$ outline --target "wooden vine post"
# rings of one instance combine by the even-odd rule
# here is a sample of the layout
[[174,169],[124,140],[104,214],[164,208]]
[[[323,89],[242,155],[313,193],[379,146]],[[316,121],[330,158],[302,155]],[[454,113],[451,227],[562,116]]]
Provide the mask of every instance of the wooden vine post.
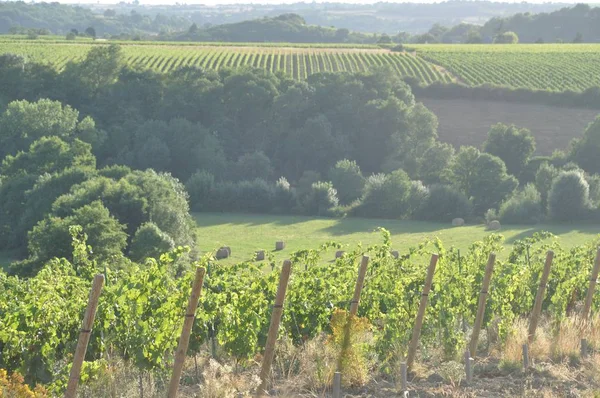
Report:
[[479,333],[481,328],[485,311],[487,297],[496,257],[495,253],[490,253],[488,260],[480,293],[476,317],[469,346],[470,353],[473,358],[476,356]]
[[414,361],[417,349],[421,330],[428,301],[428,297],[431,287],[436,265],[439,257],[438,254],[433,254],[431,258],[427,273],[418,311],[409,347],[407,358],[407,367],[410,371]]
[[554,255],[554,252],[550,250],[547,253],[545,264],[540,280],[538,289],[535,300],[534,306],[531,314],[528,335],[528,341],[530,345],[535,337],[536,329],[538,324],[546,289],[549,276]]
[[597,251],[595,262],[589,282],[589,287],[587,292],[583,310],[582,317],[585,320],[587,320],[589,316],[591,308],[593,297],[599,274],[600,268],[600,246]]
[[185,360],[195,316],[202,288],[206,268],[198,267],[195,274],[195,278],[192,286],[192,290],[185,315],[183,326],[175,356],[173,371],[168,390],[168,398],[175,398],[177,395],[179,384]]
[[339,394],[341,383],[341,374],[343,363],[343,359],[345,356],[350,344],[350,338],[351,326],[353,319],[357,314],[359,306],[361,293],[363,288],[369,261],[369,257],[363,255],[360,266],[354,292],[353,297],[350,303],[350,308],[344,329],[344,335],[340,354],[338,358],[336,376],[334,380],[334,397]]
[[67,387],[64,397],[67,398],[75,398],[81,371],[87,348],[90,338],[92,328],[98,304],[99,297],[104,283],[104,275],[99,274],[94,277],[92,287],[90,293],[87,308],[84,317],[76,349],[74,356]]
[[285,260],[282,269],[280,276],[279,283],[274,304],[265,348],[260,375],[261,382],[257,390],[257,397],[260,397],[267,393],[267,385],[274,354],[275,346],[277,339],[278,331],[283,310],[283,306],[291,269],[291,261]]

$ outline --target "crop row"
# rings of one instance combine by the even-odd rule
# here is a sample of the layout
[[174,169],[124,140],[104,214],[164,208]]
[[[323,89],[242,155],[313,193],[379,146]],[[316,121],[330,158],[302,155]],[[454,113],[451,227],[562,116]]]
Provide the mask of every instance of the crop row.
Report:
[[[274,73],[281,72],[296,79],[304,79],[312,74],[322,72],[363,72],[376,67],[390,67],[402,76],[412,76],[427,85],[435,81],[451,81],[451,77],[442,72],[434,65],[420,58],[404,53],[395,53],[383,50],[286,48],[214,47],[188,47],[142,46],[131,45],[122,47],[126,63],[132,66],[165,73],[180,67],[191,66],[217,70],[223,68],[235,68],[248,66],[267,70]],[[0,53],[14,53],[22,55],[31,61],[46,63],[61,71],[69,61],[77,61],[83,58],[92,46],[73,44],[62,44],[44,45],[33,43],[0,42]]]
[[420,57],[443,67],[459,80],[470,86],[476,86],[486,84],[511,87],[551,91],[583,91],[589,88],[600,86],[600,51],[600,47],[582,47],[577,51],[562,51],[561,47],[546,47],[544,51],[540,50],[527,52],[522,50],[513,51],[507,48],[503,52],[496,50],[492,51],[493,46],[486,46],[490,51],[475,50],[469,51],[453,51],[445,47],[428,47],[417,50]]

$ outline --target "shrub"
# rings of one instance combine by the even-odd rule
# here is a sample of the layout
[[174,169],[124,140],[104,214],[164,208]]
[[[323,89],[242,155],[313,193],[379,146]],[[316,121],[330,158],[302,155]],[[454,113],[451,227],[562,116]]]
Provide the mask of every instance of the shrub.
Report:
[[337,191],[339,200],[341,204],[348,204],[360,197],[364,188],[365,180],[361,172],[360,168],[355,161],[345,159],[337,162],[335,166],[330,169],[329,173],[329,177],[334,187]]
[[311,190],[302,202],[304,212],[308,215],[312,215],[323,216],[331,214],[331,209],[337,206],[339,202],[337,196],[337,192],[331,183],[319,181],[312,184]]
[[589,185],[589,196],[590,202],[593,207],[600,207],[600,175],[594,174],[595,175],[586,176],[586,179]]
[[408,200],[409,213],[411,216],[417,214],[425,202],[428,196],[429,192],[428,188],[420,181],[411,181],[411,187],[410,192]]
[[553,182],[551,189],[548,196],[549,214],[552,219],[558,221],[574,221],[582,219],[588,213],[589,205],[589,186],[582,173],[575,171],[562,171]]
[[407,215],[410,209],[409,200],[411,189],[411,182],[405,171],[397,170],[387,175],[377,175],[370,177],[367,181],[361,205],[356,208],[356,212],[360,215],[369,217],[390,218],[401,218]]
[[140,227],[136,232],[132,240],[129,251],[130,258],[134,261],[140,262],[147,258],[158,258],[161,254],[172,250],[175,246],[173,239],[167,234],[162,231],[153,222],[149,222],[140,226]]
[[523,190],[516,193],[509,199],[501,205],[498,213],[500,221],[503,223],[514,224],[534,224],[539,222],[543,216],[541,201],[541,196],[533,184],[528,184]]
[[517,44],[519,41],[518,35],[515,32],[509,31],[496,35],[493,42],[496,44]]
[[199,170],[190,177],[186,183],[186,188],[188,192],[190,200],[190,206],[193,211],[207,211],[210,207],[211,192],[214,186],[214,176],[210,173],[203,170]]
[[277,213],[289,213],[295,207],[297,203],[296,192],[289,183],[286,178],[280,177],[277,181],[274,188],[274,195],[273,202],[274,206],[273,211]]
[[265,180],[260,179],[256,179],[252,181],[241,181],[238,185],[239,202],[241,205],[241,209],[252,212],[266,213],[271,212],[274,195],[274,190],[272,185],[268,184]]
[[211,195],[209,209],[215,211],[249,212],[260,213],[266,213],[270,212],[273,206],[274,196],[274,187],[263,180],[257,179],[252,181],[228,182],[224,182],[216,184]]
[[547,163],[543,163],[536,172],[535,177],[535,186],[541,197],[541,202],[542,208],[545,212],[547,208],[548,194],[552,186],[553,179],[555,179],[559,172],[555,167]]
[[430,187],[428,195],[416,216],[419,219],[424,220],[444,222],[449,222],[455,218],[461,218],[465,219],[470,216],[472,209],[469,199],[461,192],[452,186],[437,184]]
[[28,245],[31,256],[43,262],[55,257],[71,259],[72,255],[71,237],[69,227],[75,225],[80,225],[89,238],[88,243],[92,246],[94,257],[100,260],[105,260],[114,255],[121,255],[123,250],[126,246],[127,236],[122,225],[115,218],[111,216],[108,209],[104,207],[101,201],[95,201],[91,203],[73,211],[73,215],[65,218],[55,217],[48,218],[38,223],[28,235]]
[[296,193],[299,199],[301,200],[307,195],[311,192],[313,183],[320,181],[321,177],[320,173],[310,170],[305,170],[300,178],[297,183]]

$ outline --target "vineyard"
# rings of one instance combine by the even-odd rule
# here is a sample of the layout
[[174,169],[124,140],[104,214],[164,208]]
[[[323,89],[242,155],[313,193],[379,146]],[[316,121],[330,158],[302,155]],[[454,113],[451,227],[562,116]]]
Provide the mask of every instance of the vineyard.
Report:
[[[459,82],[470,86],[489,85],[560,92],[565,91],[579,92],[600,85],[600,45],[589,44],[507,45],[411,45],[406,52],[394,52],[371,45],[258,43],[211,43],[147,42],[115,41],[122,46],[126,63],[132,67],[147,68],[164,74],[180,67],[193,66],[216,70],[249,66],[283,74],[296,79],[304,79],[312,74],[322,72],[361,72],[376,67],[388,66],[402,76],[415,78],[422,84]],[[90,42],[84,40],[73,42],[61,39],[24,40],[8,36],[0,39],[0,53],[13,53],[22,55],[31,61],[48,64],[61,71],[69,61],[81,61],[93,45],[102,45],[103,42]]]
[[422,58],[441,66],[458,78],[459,81],[471,86],[486,84],[519,88],[554,91],[582,91],[589,88],[600,86],[600,46],[593,44],[580,44],[576,45],[566,44],[530,45],[428,45],[416,46],[418,55]]
[[[216,70],[223,68],[254,67],[267,70],[274,73],[281,72],[290,77],[297,79],[305,79],[312,74],[322,72],[363,72],[375,67],[388,66],[403,76],[411,76],[426,84],[436,81],[448,82],[452,81],[451,77],[432,64],[406,53],[396,53],[380,49],[361,49],[340,47],[330,48],[308,47],[279,47],[221,46],[149,45],[123,45],[124,60],[129,66],[150,69],[163,74],[181,67],[199,67]],[[61,71],[69,61],[80,61],[85,57],[92,45],[56,43],[52,44],[0,41],[0,52],[20,54],[32,61],[46,63]]]
[[[341,247],[332,241],[314,249],[296,251],[290,256],[292,267],[279,335],[291,344],[300,347],[324,334],[333,334],[326,345],[339,343],[342,351],[354,359],[337,365],[349,386],[363,384],[366,371],[397,377],[397,362],[407,356],[421,363],[434,348],[442,361],[451,361],[461,356],[469,340],[474,355],[486,348],[478,345],[472,329],[494,329],[500,343],[510,338],[515,320],[529,316],[534,305],[558,325],[575,306],[587,299],[598,241],[565,250],[550,234],[541,234],[516,242],[504,261],[492,259],[502,250],[502,236],[493,234],[464,251],[444,247],[439,240],[428,240],[395,257],[389,233],[382,229],[383,243],[365,247],[359,246],[339,254],[333,263],[333,252]],[[51,261],[35,278],[21,279],[0,275],[0,368],[23,372],[28,383],[43,382],[56,394],[65,389],[71,355],[74,350],[93,274],[99,271],[105,275],[106,285],[101,295],[82,378],[90,384],[106,371],[110,359],[119,356],[143,373],[152,372],[156,384],[164,383],[171,366],[194,273],[193,265],[176,273],[176,267],[186,250],[182,248],[144,265],[119,270],[87,260],[88,248],[74,231],[74,265],[62,260]],[[253,261],[223,267],[207,256],[200,262],[206,269],[200,302],[193,325],[188,356],[202,353],[234,359],[237,366],[248,366],[265,345],[281,267],[268,253],[264,261]],[[340,309],[357,311],[359,323],[347,330],[339,317]],[[340,329],[359,334],[369,333],[374,337],[355,346],[355,339],[339,339]],[[322,374],[315,383],[330,384],[336,366],[323,365]],[[356,292],[358,262],[364,279],[359,307]],[[428,297],[425,316],[421,318],[422,297]],[[420,329],[417,339],[419,351],[410,351],[408,346],[416,348],[414,329]],[[375,367],[367,367],[366,355],[376,360]],[[595,295],[592,308],[598,309],[600,295]],[[549,283],[540,282],[543,269]],[[414,327],[416,318],[423,328]],[[591,339],[591,349],[599,349]]]

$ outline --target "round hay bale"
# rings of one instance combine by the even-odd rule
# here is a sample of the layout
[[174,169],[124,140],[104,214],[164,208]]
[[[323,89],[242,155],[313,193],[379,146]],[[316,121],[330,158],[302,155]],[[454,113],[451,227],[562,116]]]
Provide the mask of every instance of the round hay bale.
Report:
[[465,223],[464,219],[462,218],[454,218],[452,221],[452,226],[463,226]]
[[265,252],[264,250],[260,250],[258,252],[257,250],[255,257],[257,262],[258,261],[263,261],[265,258]]
[[275,249],[276,251],[280,251],[284,249],[285,247],[285,242],[283,241],[277,241],[275,245]]
[[339,250],[337,252],[336,250],[335,257],[336,259],[342,257],[345,253],[345,251]]
[[219,260],[228,258],[230,255],[230,250],[227,249],[229,248],[223,247],[219,249],[216,254],[216,258]]
[[399,257],[399,251],[395,250],[393,250],[392,252],[391,250],[391,255],[396,259],[400,258]]
[[499,221],[495,220],[492,220],[488,225],[488,229],[491,230],[499,230],[501,229],[501,225]]

